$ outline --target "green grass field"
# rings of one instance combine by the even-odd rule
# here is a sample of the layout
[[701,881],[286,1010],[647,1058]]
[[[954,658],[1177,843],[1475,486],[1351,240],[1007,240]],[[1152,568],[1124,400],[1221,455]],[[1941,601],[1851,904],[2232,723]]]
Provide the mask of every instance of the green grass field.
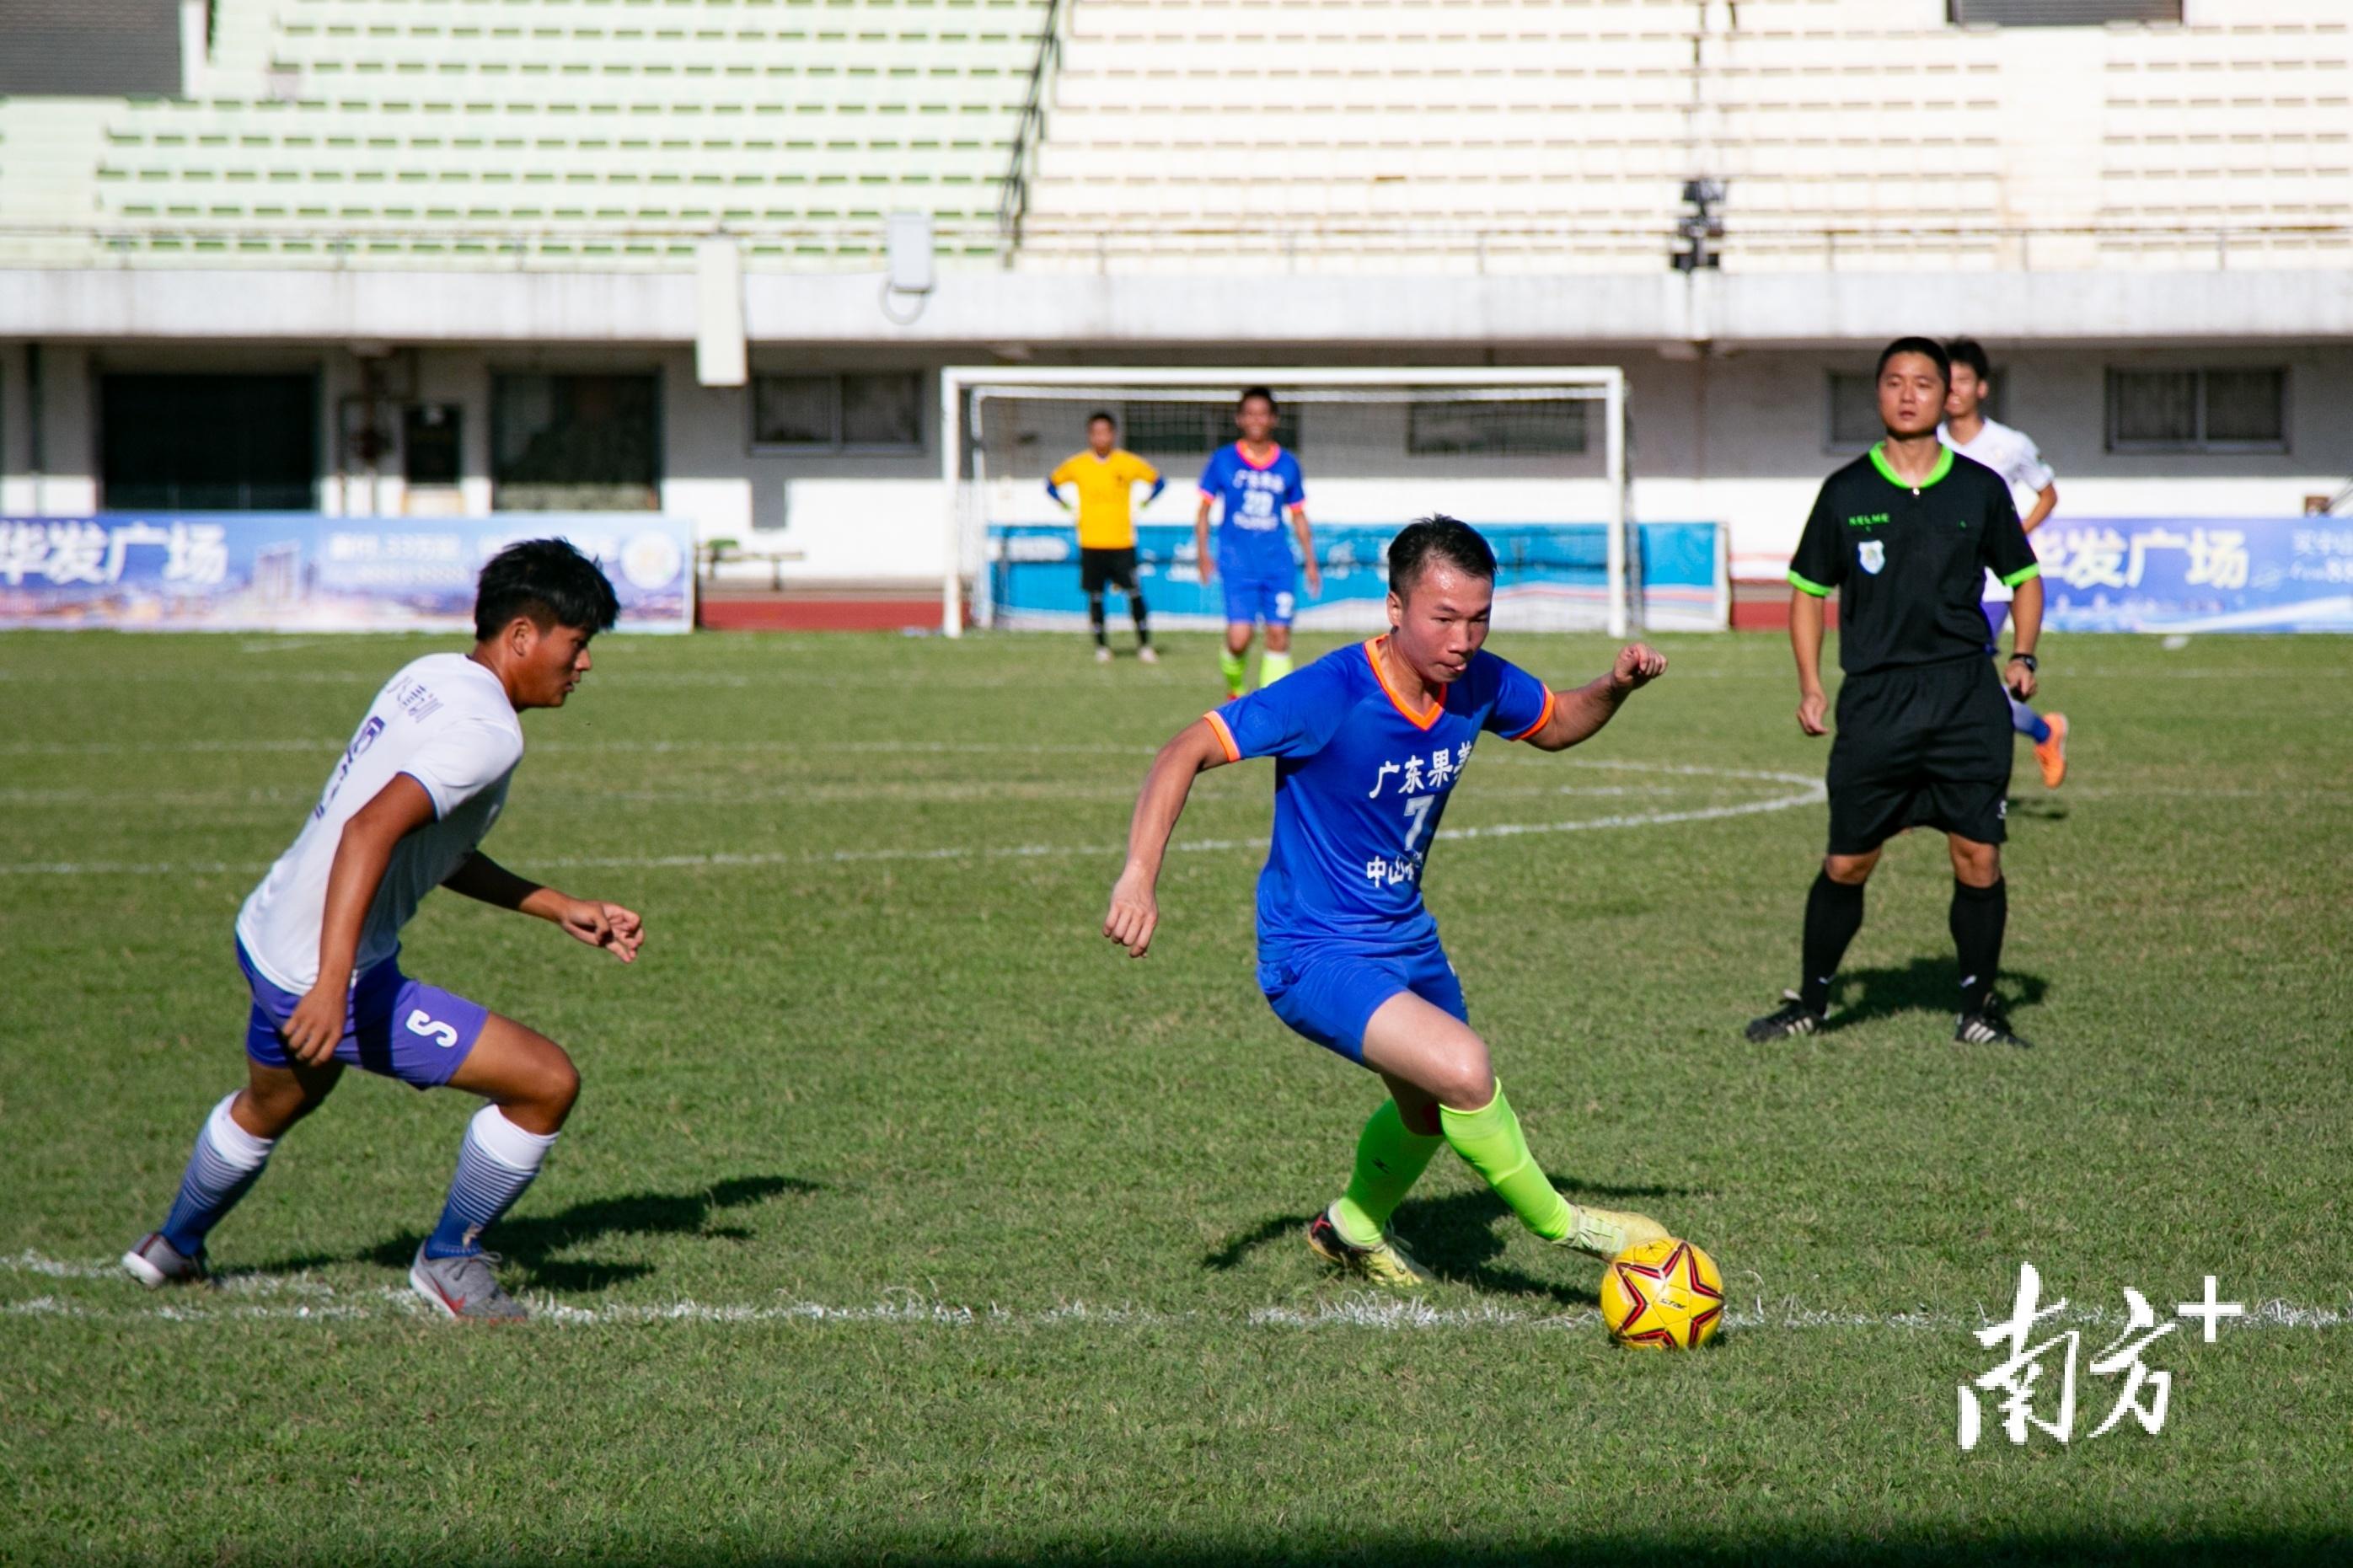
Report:
[[[539,1320],[486,1332],[425,1318],[402,1273],[438,1206],[469,1102],[353,1077],[212,1240],[221,1289],[152,1297],[111,1272],[111,1258],[162,1216],[202,1113],[242,1076],[234,910],[301,821],[370,694],[429,640],[11,635],[0,640],[0,1563],[1504,1562],[1563,1559],[2343,1563],[2353,1551],[2353,1271],[2343,1179],[2353,1152],[2353,648],[2328,639],[2052,639],[2045,684],[2077,722],[2076,777],[2045,794],[2024,752],[2014,797],[2008,993],[2031,1054],[1953,1046],[1943,846],[1918,835],[1892,846],[1827,1034],[1754,1048],[1738,1029],[1794,979],[1797,919],[1825,820],[1779,638],[1665,638],[1675,668],[1591,744],[1560,757],[1482,744],[1447,822],[1432,865],[1431,902],[1539,1156],[1573,1193],[1652,1211],[1721,1260],[1736,1308],[1718,1346],[1690,1358],[1616,1352],[1596,1323],[1598,1266],[1536,1246],[1447,1153],[1398,1221],[1448,1283],[1403,1307],[1324,1276],[1298,1235],[1338,1187],[1375,1081],[1282,1030],[1253,987],[1250,897],[1271,806],[1267,763],[1211,774],[1178,831],[1154,955],[1131,963],[1095,934],[1148,753],[1215,695],[1208,642],[1172,637],[1164,666],[1093,668],[1075,639],[609,638],[571,708],[526,719],[532,747],[490,850],[515,868],[644,910],[649,944],[628,970],[536,923],[444,896],[408,931],[406,966],[565,1041],[587,1088],[547,1173],[492,1240]],[[2075,1441],[1956,1447],[1956,1387],[1999,1360],[1968,1331],[2003,1315],[2026,1259],[2083,1333]],[[2173,1379],[2165,1429],[2091,1436],[2119,1389],[2088,1372],[2137,1287],[2168,1321],[2208,1276],[2254,1314],[2205,1344],[2186,1322],[2145,1358]],[[1565,683],[1602,668],[1600,639],[1500,636],[1493,646]]]

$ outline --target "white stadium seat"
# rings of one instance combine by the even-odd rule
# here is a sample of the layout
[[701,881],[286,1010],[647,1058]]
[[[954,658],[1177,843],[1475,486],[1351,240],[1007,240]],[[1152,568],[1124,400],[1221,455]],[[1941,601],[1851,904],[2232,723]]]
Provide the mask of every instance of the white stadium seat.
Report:
[[[2021,96],[2050,37],[2040,30],[1950,26],[1923,0],[219,0],[206,90],[191,101],[0,100],[0,253],[8,226],[95,226],[116,246],[310,246],[338,224],[366,223],[371,247],[534,244],[596,232],[664,230],[664,257],[723,222],[768,254],[872,257],[885,210],[933,212],[944,251],[999,255],[997,214],[1019,153],[1018,266],[1093,268],[1114,248],[1128,265],[1196,266],[1252,247],[1278,247],[1289,265],[1662,266],[1688,179],[1727,181],[1725,267],[1841,267],[1929,246],[1989,258],[2021,227],[2082,232],[2085,264],[2212,249],[2220,227],[2262,230],[2241,253],[2303,264],[2353,216],[2353,20],[2337,0],[2263,0],[2244,24],[2114,26],[2071,35],[2089,95],[2063,108]],[[1060,28],[1037,121],[1022,119],[1049,14]]]

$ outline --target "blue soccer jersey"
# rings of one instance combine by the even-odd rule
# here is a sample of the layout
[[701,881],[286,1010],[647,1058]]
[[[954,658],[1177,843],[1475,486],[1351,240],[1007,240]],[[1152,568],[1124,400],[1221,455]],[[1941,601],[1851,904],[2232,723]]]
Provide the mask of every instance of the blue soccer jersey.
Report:
[[1221,503],[1221,517],[1215,538],[1218,572],[1231,580],[1290,584],[1297,572],[1285,526],[1288,510],[1304,503],[1303,479],[1296,458],[1278,446],[1265,465],[1251,463],[1236,442],[1219,449],[1208,460],[1199,481],[1200,491]]
[[1435,942],[1436,925],[1423,903],[1420,880],[1448,800],[1482,731],[1521,740],[1543,726],[1553,713],[1554,695],[1543,682],[1499,657],[1482,651],[1434,708],[1411,713],[1391,690],[1374,661],[1375,639],[1333,653],[1208,715],[1230,761],[1266,755],[1279,759],[1271,847],[1257,889],[1261,957],[1323,942],[1400,952]]

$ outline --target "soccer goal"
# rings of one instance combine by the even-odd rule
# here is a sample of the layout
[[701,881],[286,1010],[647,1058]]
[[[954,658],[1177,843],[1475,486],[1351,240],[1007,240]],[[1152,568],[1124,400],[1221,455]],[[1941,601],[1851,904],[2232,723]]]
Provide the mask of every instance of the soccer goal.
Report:
[[[1024,628],[1083,627],[1073,521],[1048,495],[1046,476],[1085,447],[1089,416],[1106,411],[1117,421],[1119,444],[1151,463],[1167,481],[1166,492],[1135,514],[1140,579],[1157,626],[1220,626],[1222,606],[1199,583],[1193,531],[1199,473],[1211,452],[1235,440],[1234,408],[1243,387],[1266,385],[1279,401],[1275,439],[1299,458],[1324,584],[1321,596],[1303,598],[1297,623],[1309,629],[1376,629],[1386,625],[1386,542],[1402,524],[1430,512],[1453,515],[1480,527],[1497,549],[1498,621],[1517,628],[1628,630],[1642,617],[1641,562],[1655,551],[1629,523],[1625,375],[1616,367],[1416,370],[1093,368],[1028,369],[1003,365],[951,367],[942,374],[942,452],[949,515],[943,628],[953,637],[963,628],[968,590],[972,625]],[[1667,550],[1672,560],[1707,556],[1701,590],[1713,605],[1718,551],[1712,529],[1704,549]]]

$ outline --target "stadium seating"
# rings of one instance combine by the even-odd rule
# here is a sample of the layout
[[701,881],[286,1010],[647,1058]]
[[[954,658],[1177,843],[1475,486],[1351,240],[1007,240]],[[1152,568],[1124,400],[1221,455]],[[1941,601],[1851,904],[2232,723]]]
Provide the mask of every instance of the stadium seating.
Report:
[[[695,235],[723,225],[745,235],[753,253],[813,261],[879,253],[886,211],[930,212],[946,254],[995,254],[997,203],[1048,7],[1036,0],[225,0],[204,96],[116,105],[94,154],[87,214],[121,247],[192,254],[348,251],[419,258],[490,253],[669,260],[691,256]],[[15,123],[0,108],[0,137]]]
[[[1723,264],[1732,268],[1880,266],[1930,253],[1945,267],[2085,265],[2215,247],[2218,224],[2249,231],[2242,257],[2288,256],[2297,246],[2284,226],[2353,223],[2353,188],[2346,181],[2347,27],[2342,11],[2314,4],[2266,24],[2051,31],[1944,26],[1942,5],[1870,0],[1653,0],[1539,5],[1514,0],[1083,0],[1066,13],[1042,141],[1025,159],[1022,262],[1040,267],[1264,266],[1271,257],[1318,269],[1414,266],[1613,269],[1664,264],[1687,179],[1728,181]],[[2026,101],[2035,81],[2072,69],[2078,55],[2108,84],[2108,103],[2055,93]]]
[[[2103,240],[2104,250],[2164,266],[2228,251],[2232,264],[2270,259],[2295,265],[2343,265],[2349,248],[2343,230],[2353,203],[2353,16],[2338,7],[2316,10],[2312,23],[2193,30],[2154,37],[2141,48],[2106,61],[2101,222],[2117,232]],[[2138,243],[2125,236],[2133,229],[2161,232]]]
[[[1001,205],[1021,215],[1017,264],[1039,268],[1649,270],[1665,264],[1689,179],[1726,181],[1722,261],[1728,269],[1883,268],[1928,255],[1942,268],[2343,264],[2353,222],[2353,22],[2340,0],[2193,8],[2193,26],[2121,25],[2097,29],[1948,27],[1930,0],[220,0],[211,58],[189,100],[0,101],[0,258],[95,243],[146,259],[257,254],[684,263],[697,234],[725,225],[761,256],[806,266],[871,263],[889,210],[930,212],[946,258],[1002,261]],[[1023,113],[1050,16],[1057,29],[1039,116]]]

